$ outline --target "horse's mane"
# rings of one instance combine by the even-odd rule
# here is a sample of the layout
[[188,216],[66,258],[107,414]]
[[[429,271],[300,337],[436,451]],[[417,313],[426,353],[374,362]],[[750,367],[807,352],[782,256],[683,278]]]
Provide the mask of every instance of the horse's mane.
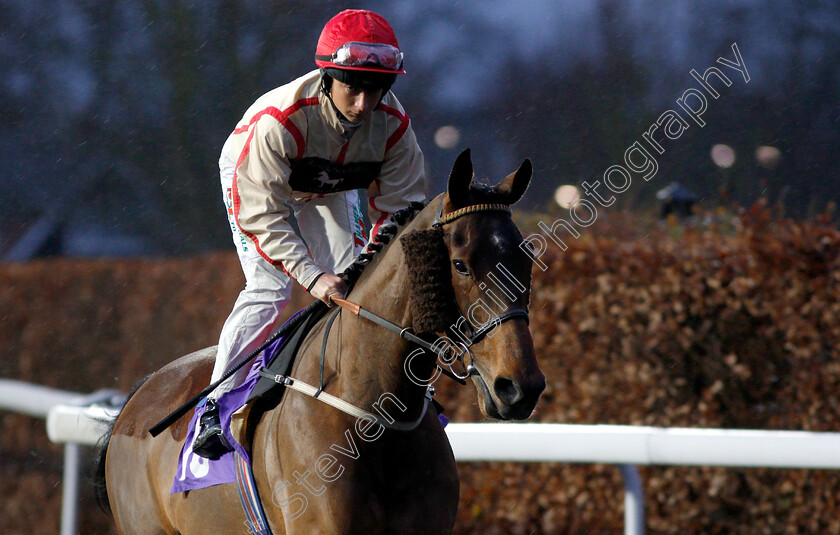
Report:
[[[444,243],[441,229],[414,230],[400,237],[406,259],[406,265],[409,271],[407,283],[410,289],[410,305],[413,310],[413,329],[419,333],[441,332],[454,322],[458,315],[448,262],[448,251]],[[367,247],[367,252],[361,254],[341,275],[349,287],[353,286],[378,253],[391,243],[402,228],[413,219],[415,215],[426,207],[427,203],[412,202],[407,207],[392,214],[388,223],[382,225]]]
[[429,333],[442,332],[455,322],[459,315],[452,279],[448,250],[443,237],[443,231],[439,228],[415,230],[404,235],[400,239],[405,257],[407,272],[407,283],[409,290],[409,303],[412,310],[413,329],[418,333]]

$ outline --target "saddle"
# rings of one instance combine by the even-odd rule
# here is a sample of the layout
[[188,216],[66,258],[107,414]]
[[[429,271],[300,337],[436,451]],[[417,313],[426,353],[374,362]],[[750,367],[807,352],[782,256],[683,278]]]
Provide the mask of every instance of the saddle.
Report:
[[[326,315],[329,310],[326,306],[314,308],[309,315],[295,330],[265,349],[265,369],[275,375],[288,375],[294,363],[295,358],[303,341],[315,325]],[[259,399],[275,407],[281,400],[287,387],[263,376],[254,387],[247,402]]]
[[306,336],[328,310],[326,305],[317,303],[300,312],[286,323],[281,329],[288,327],[276,341],[267,346],[263,352],[257,356],[252,369],[243,383],[219,398],[220,417],[226,439],[230,442],[233,450],[212,461],[202,460],[194,462],[191,446],[197,432],[199,420],[205,410],[205,405],[199,404],[188,426],[187,438],[183,445],[170,493],[190,491],[218,484],[239,482],[241,491],[243,481],[251,478],[250,455],[257,422],[264,412],[276,406],[281,400],[285,386],[263,378],[258,374],[265,362],[270,362],[269,366],[278,373],[287,373],[293,365],[295,356]]
[[282,400],[287,387],[265,376],[268,375],[286,375],[290,373],[301,345],[314,326],[331,310],[326,305],[317,307],[310,311],[307,318],[303,321],[291,332],[266,348],[264,352],[265,371],[254,386],[247,400],[244,405],[250,407],[245,418],[242,446],[250,451],[257,423],[262,414],[275,408]]

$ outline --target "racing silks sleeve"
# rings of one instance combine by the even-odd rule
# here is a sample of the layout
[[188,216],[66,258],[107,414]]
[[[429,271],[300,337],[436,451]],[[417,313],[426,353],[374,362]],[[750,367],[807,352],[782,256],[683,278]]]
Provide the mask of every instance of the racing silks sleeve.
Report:
[[425,169],[423,155],[410,124],[409,118],[397,103],[397,109],[381,104],[381,108],[395,119],[396,127],[386,141],[385,157],[379,177],[368,187],[368,212],[372,226],[370,237],[372,239],[380,227],[392,213],[405,207],[412,201],[424,201],[426,197],[425,186]]
[[277,267],[283,269],[304,287],[322,270],[313,262],[304,243],[296,234],[288,221],[290,210],[286,203],[291,198],[292,190],[288,182],[291,173],[289,154],[297,154],[298,148],[294,138],[278,119],[267,113],[252,124],[247,131],[240,134],[248,136],[237,161],[232,188],[233,204],[236,221],[243,233],[253,244],[257,252],[266,260]]

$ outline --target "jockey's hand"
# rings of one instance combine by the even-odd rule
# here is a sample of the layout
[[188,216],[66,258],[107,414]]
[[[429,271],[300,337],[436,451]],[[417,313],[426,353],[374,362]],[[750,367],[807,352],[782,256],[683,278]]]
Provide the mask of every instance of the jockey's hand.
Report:
[[318,278],[318,279],[309,292],[312,296],[324,302],[330,307],[336,306],[331,300],[332,297],[344,298],[347,288],[343,279],[335,274],[325,273]]

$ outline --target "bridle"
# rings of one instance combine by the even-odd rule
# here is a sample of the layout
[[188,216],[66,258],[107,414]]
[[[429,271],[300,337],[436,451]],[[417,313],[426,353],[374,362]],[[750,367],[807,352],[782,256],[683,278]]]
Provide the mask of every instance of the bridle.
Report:
[[[479,374],[473,363],[472,355],[469,348],[479,343],[492,331],[506,321],[517,318],[523,318],[529,324],[529,315],[527,310],[523,308],[510,309],[492,318],[477,328],[471,325],[457,303],[454,304],[459,313],[459,318],[454,324],[447,328],[446,332],[450,339],[459,350],[451,358],[447,358],[452,346],[439,348],[416,334],[409,328],[400,326],[364,309],[360,306],[343,299],[332,299],[340,306],[359,316],[363,317],[397,334],[403,339],[437,355],[444,362],[452,362],[456,359],[460,359],[466,372],[461,375],[438,366],[438,371],[464,385],[470,376]],[[502,203],[484,203],[470,205],[442,215],[444,196],[442,194],[431,228],[441,229],[447,224],[469,214],[492,211],[513,215],[510,206]]]
[[[460,359],[465,370],[463,375],[445,369],[438,365],[437,367],[440,372],[462,384],[466,384],[466,379],[473,375],[477,375],[478,371],[473,364],[472,355],[469,348],[481,342],[487,335],[504,322],[516,318],[522,318],[529,323],[529,315],[527,310],[523,308],[509,309],[489,320],[476,329],[471,325],[456,302],[455,306],[459,313],[459,320],[447,329],[447,334],[458,350],[451,356],[452,346],[440,348],[414,333],[410,328],[399,326],[369,311],[356,304],[343,299],[333,299],[337,304],[354,314],[369,320],[397,334],[403,339],[437,355],[444,363]],[[441,229],[445,225],[467,215],[482,212],[492,211],[512,214],[511,208],[507,204],[495,203],[473,204],[442,215],[444,195],[442,196],[431,227]]]
[[[479,343],[492,331],[504,322],[516,318],[522,318],[529,323],[529,314],[525,308],[509,309],[476,328],[472,326],[455,303],[456,310],[460,313],[458,321],[447,329],[447,334],[458,350],[453,349],[453,345],[439,347],[413,332],[411,328],[400,326],[365,309],[359,305],[340,298],[331,299],[341,308],[375,323],[397,334],[403,339],[420,347],[436,355],[444,363],[460,360],[466,373],[461,374],[445,369],[436,363],[436,367],[440,372],[463,385],[470,376],[480,375],[473,363],[470,347]],[[434,386],[428,385],[426,391],[423,408],[419,417],[413,422],[399,422],[389,421],[350,404],[323,391],[324,387],[324,369],[327,341],[332,326],[339,313],[335,313],[328,321],[325,328],[320,358],[319,386],[316,388],[291,377],[272,374],[262,369],[260,374],[278,383],[320,400],[353,416],[373,421],[389,429],[408,431],[415,429],[423,420],[434,395]],[[474,204],[442,215],[443,195],[431,227],[441,229],[445,225],[467,215],[479,212],[495,211],[512,215],[512,210],[508,205],[497,203]]]
[[[459,320],[447,330],[447,334],[451,335],[461,350],[459,357],[462,361],[465,371],[464,375],[455,374],[457,378],[462,380],[479,373],[472,361],[472,356],[469,350],[471,346],[479,343],[493,330],[504,322],[516,318],[523,318],[529,324],[529,314],[525,308],[509,309],[484,323],[476,329],[468,321],[456,302],[455,307],[459,313]],[[491,211],[502,212],[512,216],[512,211],[509,205],[498,203],[492,203],[474,204],[443,214],[443,206],[445,195],[442,195],[437,209],[435,218],[432,223],[432,227],[440,229],[445,225],[472,213]],[[470,358],[468,363],[465,357]]]

